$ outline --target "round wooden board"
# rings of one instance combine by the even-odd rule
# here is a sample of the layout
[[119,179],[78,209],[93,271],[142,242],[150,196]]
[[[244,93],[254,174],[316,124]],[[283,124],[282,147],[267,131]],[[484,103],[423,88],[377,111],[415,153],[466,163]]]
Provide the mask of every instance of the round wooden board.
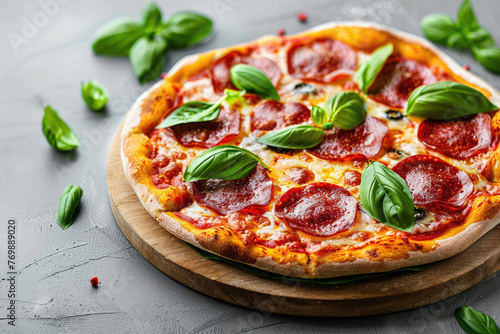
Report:
[[461,254],[440,262],[421,272],[401,272],[383,277],[336,285],[317,285],[301,282],[291,282],[260,278],[243,270],[217,261],[205,259],[194,251],[188,244],[176,238],[160,226],[143,207],[124,175],[120,153],[121,125],[112,141],[107,163],[108,190],[112,209],[119,226],[132,245],[151,263],[160,270],[177,281],[195,290],[215,298],[238,305],[264,311],[291,315],[337,317],[350,317],[385,314],[415,308],[433,303],[455,295],[477,284],[500,269],[500,225],[495,228]]

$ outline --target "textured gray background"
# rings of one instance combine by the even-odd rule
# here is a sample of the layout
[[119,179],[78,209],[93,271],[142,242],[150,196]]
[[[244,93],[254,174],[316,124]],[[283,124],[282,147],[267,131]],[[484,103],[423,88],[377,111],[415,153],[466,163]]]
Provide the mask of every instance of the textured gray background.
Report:
[[[138,18],[144,1],[64,0],[44,18],[42,4],[55,1],[47,0],[37,1],[1,0],[0,21],[0,278],[0,332],[51,333],[348,333],[461,333],[453,316],[454,308],[468,304],[500,320],[500,276],[496,274],[468,291],[442,302],[414,310],[390,315],[352,319],[319,319],[282,316],[242,308],[212,299],[189,289],[174,281],[148,263],[127,241],[114,220],[108,200],[105,169],[108,150],[113,133],[137,96],[151,85],[141,86],[136,82],[127,59],[93,56],[90,46],[94,33],[103,23],[120,16]],[[435,12],[444,12],[455,16],[459,0],[436,0],[414,1],[406,0],[284,1],[200,0],[158,1],[165,15],[186,9],[199,11],[213,18],[216,25],[216,34],[210,41],[189,50],[171,52],[166,60],[166,70],[185,55],[248,41],[265,34],[272,34],[282,27],[290,34],[324,22],[335,20],[357,20],[374,21],[421,36],[418,23],[423,16]],[[47,104],[52,105],[71,125],[81,139],[82,146],[74,153],[58,153],[48,145],[41,131],[42,109]],[[6,245],[8,216],[17,218],[17,320],[15,328],[7,325],[6,315],[7,299],[7,253]],[[60,191],[69,183],[79,184],[84,190],[80,215],[74,225],[64,231],[54,221]],[[93,113],[87,109],[80,96],[80,80],[96,78],[106,85],[112,95],[105,113]],[[480,21],[500,40],[500,0],[472,0]],[[485,72],[468,52],[444,51],[462,64],[470,64],[472,70],[500,89],[500,77]],[[26,20],[40,26],[20,45],[14,48],[7,37],[13,34],[21,35]],[[299,10],[310,14],[307,24],[299,23],[294,17]],[[102,282],[97,290],[90,287],[89,278],[96,274]]]

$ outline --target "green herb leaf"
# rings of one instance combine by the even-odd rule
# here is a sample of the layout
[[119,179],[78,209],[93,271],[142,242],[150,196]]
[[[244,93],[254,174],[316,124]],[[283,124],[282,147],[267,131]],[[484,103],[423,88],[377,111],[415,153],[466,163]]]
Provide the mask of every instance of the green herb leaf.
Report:
[[320,143],[323,136],[324,131],[311,125],[302,124],[300,125],[289,126],[280,130],[273,131],[266,134],[256,140],[259,143],[275,147],[291,149],[304,149],[313,147]]
[[318,106],[314,105],[311,110],[311,118],[315,125],[321,128],[329,121],[329,116],[327,112],[322,108]]
[[184,181],[189,182],[200,180],[218,179],[229,180],[236,180],[248,176],[260,162],[263,168],[268,168],[257,155],[245,149],[230,145],[221,145],[209,149],[191,161],[184,174]]
[[482,48],[490,47],[494,45],[494,41],[491,35],[485,28],[481,27],[477,29],[472,31],[468,31],[466,34],[466,38],[471,47]]
[[488,70],[494,73],[500,74],[500,48],[494,47],[480,48],[472,47],[473,53],[476,60],[483,66]]
[[470,306],[463,306],[455,309],[455,317],[460,326],[466,333],[471,334],[500,334],[500,329],[492,318],[488,315],[484,313],[479,312]]
[[257,69],[251,66],[243,64],[239,64],[231,67],[230,74],[231,80],[235,87],[241,90],[245,90],[248,92],[258,94],[261,98],[265,99],[269,99],[280,100],[280,97],[272,83],[268,77],[264,73]]
[[148,3],[144,8],[142,14],[143,21],[143,25],[147,32],[149,30],[153,31],[157,26],[161,25],[162,17],[161,11],[156,4],[157,3]]
[[449,15],[443,14],[432,14],[423,18],[420,24],[426,38],[432,42],[452,48],[463,49],[468,47],[467,41],[463,35],[460,28],[454,20]]
[[167,52],[167,43],[163,38],[157,39],[151,39],[147,37],[141,37],[133,46],[129,55],[131,64],[138,81],[142,84],[153,80],[159,76],[162,72],[162,65],[163,59]]
[[407,107],[407,115],[423,117],[434,119],[448,119],[485,112],[495,111],[499,108],[493,104],[480,92],[468,86],[459,83],[448,81],[442,81],[430,85],[422,86],[414,90],[409,97]]
[[101,83],[96,80],[92,80],[86,82],[82,84],[81,91],[83,99],[87,105],[91,110],[98,111],[104,107],[107,102],[109,98],[109,94],[105,87]]
[[60,197],[58,209],[56,215],[56,219],[58,224],[64,229],[68,228],[74,221],[75,211],[79,204],[83,193],[82,189],[78,186],[72,185],[68,185],[65,189]]
[[59,115],[56,111],[49,106],[44,108],[44,116],[42,122],[42,126],[43,132],[47,140],[51,146],[58,150],[63,151],[69,151],[74,149],[78,147],[80,143],[79,140],[75,134],[71,129]]
[[168,39],[169,43],[176,48],[183,48],[200,42],[211,33],[213,26],[212,22],[208,17],[192,13],[186,12],[177,14],[168,19],[169,20],[165,23],[165,27],[161,32],[164,37]]
[[353,128],[362,123],[365,119],[367,111],[364,99],[358,93],[345,91],[337,94],[330,98],[325,103],[325,109],[330,116],[330,119],[333,124],[339,128],[348,130]]
[[143,29],[141,24],[127,19],[117,19],[107,24],[99,30],[92,45],[93,51],[97,54],[115,56],[128,56],[131,48],[134,44],[144,33]]
[[465,31],[473,31],[478,29],[479,25],[469,0],[464,0],[460,6],[458,10],[457,21],[459,26]]
[[360,205],[365,210],[368,215],[382,223],[399,230],[408,232],[412,230],[414,223],[414,207],[411,193],[405,181],[397,174],[384,165],[378,162],[371,162],[364,170],[362,174],[360,186]]
[[198,122],[210,121],[218,118],[221,108],[222,98],[216,102],[212,103],[200,101],[191,101],[184,104],[179,107],[172,112],[168,117],[164,119],[162,123],[155,128],[158,129],[169,127],[176,125],[189,123]]
[[370,57],[363,63],[359,67],[355,74],[355,78],[360,88],[364,94],[367,94],[368,88],[372,85],[380,71],[381,71],[386,61],[393,51],[393,44],[388,44],[381,47],[374,51]]

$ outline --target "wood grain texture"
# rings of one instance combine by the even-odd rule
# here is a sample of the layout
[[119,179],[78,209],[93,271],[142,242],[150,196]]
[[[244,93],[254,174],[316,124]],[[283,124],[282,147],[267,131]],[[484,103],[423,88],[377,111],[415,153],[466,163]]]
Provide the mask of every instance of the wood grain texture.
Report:
[[120,126],[113,139],[108,156],[107,169],[107,178],[110,201],[113,212],[119,226],[132,245],[151,263],[160,270],[177,281],[195,290],[215,298],[237,305],[269,312],[293,315],[330,317],[350,317],[385,314],[415,308],[433,303],[455,295],[477,284],[500,269],[500,248],[496,246],[500,243],[500,225],[495,228],[464,252],[441,262],[422,272],[401,272],[389,276],[336,285],[316,285],[303,282],[291,282],[260,278],[245,271],[220,262],[206,259],[197,254],[189,245],[170,234],[145,210],[125,177],[120,156]]

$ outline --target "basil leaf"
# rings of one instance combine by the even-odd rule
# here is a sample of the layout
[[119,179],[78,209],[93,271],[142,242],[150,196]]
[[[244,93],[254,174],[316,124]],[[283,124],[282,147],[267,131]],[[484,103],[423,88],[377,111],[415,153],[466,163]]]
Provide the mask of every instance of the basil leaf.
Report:
[[368,215],[382,223],[399,230],[409,232],[412,230],[414,223],[414,207],[411,193],[405,181],[397,174],[384,165],[378,162],[371,162],[364,170],[362,174],[359,192],[360,192],[360,205],[365,210]]
[[218,118],[221,108],[221,104],[224,99],[220,99],[220,100],[214,103],[205,102],[201,101],[191,101],[184,104],[173,111],[168,117],[164,119],[162,123],[155,128],[158,129],[169,127],[176,125],[190,123],[195,122],[199,122],[210,121]]
[[45,136],[50,145],[54,148],[61,151],[69,151],[74,149],[78,147],[80,143],[79,140],[75,134],[71,129],[59,115],[56,111],[49,106],[44,107],[44,116],[42,122],[42,129]]
[[92,80],[82,84],[81,91],[83,99],[87,105],[91,110],[98,111],[104,107],[107,102],[109,98],[109,94],[106,88],[101,83],[96,80]]
[[142,12],[143,24],[144,28],[146,28],[146,30],[154,30],[157,26],[161,25],[162,16],[161,11],[155,3],[147,3]]
[[142,37],[136,41],[131,50],[129,56],[131,64],[138,81],[142,84],[153,80],[161,74],[163,66],[162,65],[163,59],[167,52],[167,42],[163,39],[151,39],[147,37]]
[[313,147],[320,143],[323,136],[324,131],[313,126],[303,124],[299,125],[289,126],[280,130],[273,131],[266,134],[256,140],[259,143],[275,147],[291,149],[304,149]]
[[488,70],[494,73],[500,74],[500,48],[494,47],[481,48],[477,48],[473,47],[472,49],[474,57],[484,67]]
[[231,80],[235,87],[241,90],[245,90],[252,93],[258,94],[261,98],[265,99],[269,99],[280,100],[280,97],[271,81],[264,73],[257,69],[251,66],[243,64],[239,64],[231,67],[230,74]]
[[464,31],[470,31],[477,30],[479,27],[477,20],[469,0],[464,0],[460,6],[458,10],[457,20],[458,26],[462,28]]
[[56,215],[56,219],[58,224],[64,229],[68,228],[73,222],[75,217],[75,211],[79,204],[83,193],[82,189],[78,186],[72,185],[68,185],[64,190],[60,197],[59,204]]
[[318,106],[314,105],[311,110],[311,118],[315,125],[321,128],[328,122],[329,118],[329,116],[327,112],[322,108]]
[[358,94],[354,92],[349,92],[348,91],[339,93],[328,99],[325,103],[325,109],[328,113],[333,124],[339,128],[348,130],[353,128],[362,123],[365,119],[367,111],[366,110],[366,104],[363,98]]
[[414,90],[409,97],[407,107],[407,115],[423,117],[434,119],[448,119],[485,112],[495,111],[499,108],[493,104],[480,92],[468,86],[459,83],[448,81],[442,81],[430,85],[422,86]]
[[93,51],[97,54],[115,56],[128,56],[131,48],[134,44],[143,34],[143,29],[140,23],[124,19],[117,19],[107,24],[99,30],[92,45]]
[[245,149],[230,145],[221,145],[209,149],[191,161],[184,174],[184,181],[189,182],[200,180],[216,179],[231,180],[239,179],[249,175],[259,163],[265,168],[268,168],[257,155]]
[[462,32],[454,32],[449,36],[447,41],[446,44],[447,47],[457,49],[467,49],[469,45],[468,44],[466,37],[464,36]]
[[161,33],[169,42],[174,48],[183,48],[200,42],[211,33],[213,27],[213,23],[208,17],[192,13],[186,12],[184,13],[180,13],[173,16],[165,23],[165,27]]
[[490,47],[494,45],[494,41],[491,35],[485,28],[481,27],[477,29],[472,31],[467,32],[466,35],[467,40],[471,47],[483,48]]
[[[465,46],[459,44],[462,48],[466,48],[467,44],[461,32],[460,28],[457,24],[449,15],[443,14],[433,14],[427,16],[423,18],[420,24],[424,34],[427,39],[434,43],[451,47],[455,47],[457,36],[462,36],[462,38],[465,42]],[[449,42],[450,38],[454,41]],[[454,37],[450,36],[454,35]]]
[[375,50],[372,54],[366,61],[361,64],[355,74],[355,78],[360,88],[364,94],[367,94],[368,88],[372,85],[380,71],[381,71],[386,61],[393,51],[393,44],[388,44]]
[[500,334],[500,329],[492,318],[488,315],[484,313],[479,312],[470,306],[463,306],[455,309],[455,317],[457,321],[460,326],[466,333],[471,334]]

